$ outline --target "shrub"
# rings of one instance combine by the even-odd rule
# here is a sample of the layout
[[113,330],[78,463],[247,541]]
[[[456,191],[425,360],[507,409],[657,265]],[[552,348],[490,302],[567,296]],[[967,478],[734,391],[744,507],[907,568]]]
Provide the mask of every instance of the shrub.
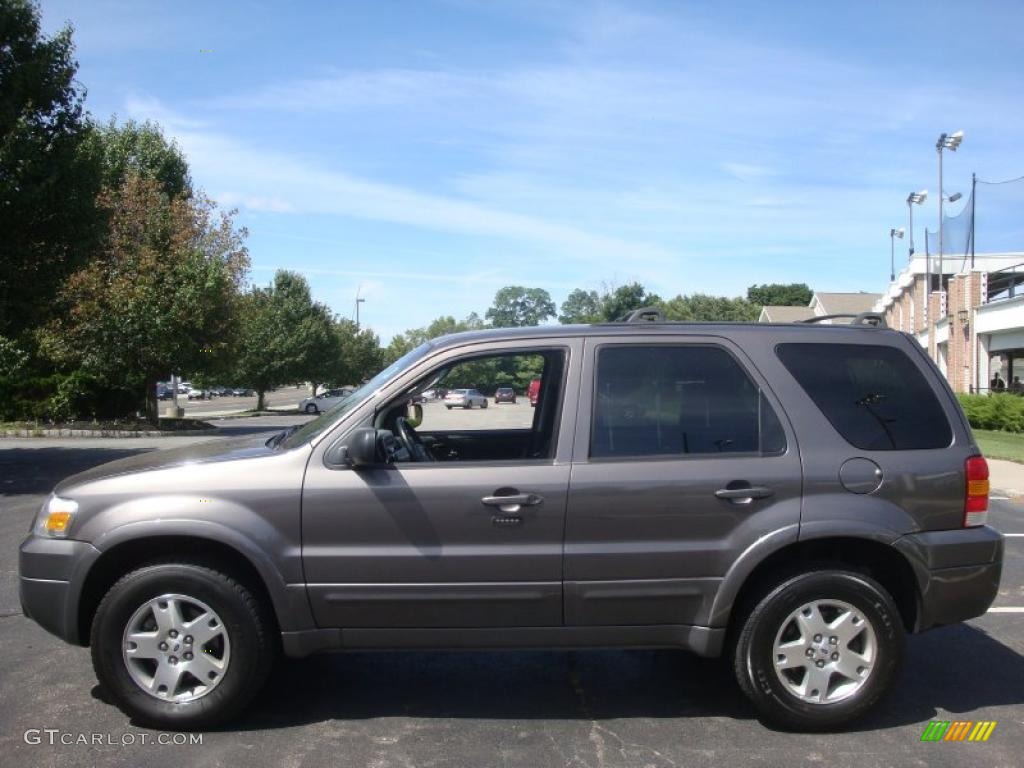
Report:
[[1006,393],[985,395],[958,395],[959,401],[972,428],[1013,432],[1024,432],[1024,396]]

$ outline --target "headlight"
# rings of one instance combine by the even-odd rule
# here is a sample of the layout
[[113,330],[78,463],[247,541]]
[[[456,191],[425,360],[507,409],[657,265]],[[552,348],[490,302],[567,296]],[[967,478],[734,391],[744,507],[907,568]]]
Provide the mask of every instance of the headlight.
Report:
[[50,496],[40,512],[35,529],[36,535],[61,538],[66,537],[75,514],[78,510],[78,502],[56,496]]

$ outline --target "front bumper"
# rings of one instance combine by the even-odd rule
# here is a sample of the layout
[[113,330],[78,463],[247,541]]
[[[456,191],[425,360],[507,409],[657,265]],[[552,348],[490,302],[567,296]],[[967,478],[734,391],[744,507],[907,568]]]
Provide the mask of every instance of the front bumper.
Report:
[[23,614],[38,623],[41,627],[69,643],[81,644],[84,640],[79,636],[78,617],[79,600],[85,573],[99,555],[99,550],[85,542],[62,539],[52,539],[31,535],[22,543],[19,553],[19,596]]
[[1004,540],[999,532],[987,526],[946,531],[932,531],[904,536],[895,543],[896,547],[905,554],[913,565],[918,583],[920,602],[915,631],[921,631],[933,627],[960,622],[985,614],[997,596],[1002,568]]

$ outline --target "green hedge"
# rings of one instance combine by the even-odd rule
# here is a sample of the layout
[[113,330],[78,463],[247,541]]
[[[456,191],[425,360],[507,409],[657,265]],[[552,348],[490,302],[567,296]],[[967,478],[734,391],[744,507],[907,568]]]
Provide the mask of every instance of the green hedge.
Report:
[[1024,396],[1004,393],[987,395],[957,395],[971,426],[979,429],[996,430],[1017,433],[1024,432]]
[[141,398],[141,386],[129,387],[122,384],[112,385],[79,371],[68,373],[52,373],[40,375],[0,376],[0,421],[34,421],[55,422],[79,419],[114,418],[133,415],[139,409],[145,410]]

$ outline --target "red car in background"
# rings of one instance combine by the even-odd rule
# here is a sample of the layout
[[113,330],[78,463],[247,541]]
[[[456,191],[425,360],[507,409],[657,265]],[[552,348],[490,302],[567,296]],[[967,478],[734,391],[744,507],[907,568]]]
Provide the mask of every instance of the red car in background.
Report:
[[540,393],[541,379],[534,379],[530,381],[528,389],[528,394],[530,405],[536,407]]

